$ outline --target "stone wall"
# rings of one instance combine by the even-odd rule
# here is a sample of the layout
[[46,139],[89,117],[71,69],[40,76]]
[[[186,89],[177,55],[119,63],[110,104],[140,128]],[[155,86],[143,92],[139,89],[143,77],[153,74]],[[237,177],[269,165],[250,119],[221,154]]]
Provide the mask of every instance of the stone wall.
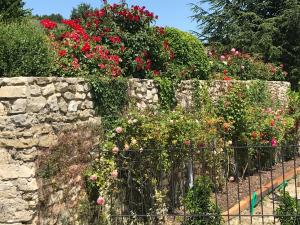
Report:
[[[129,94],[132,99],[135,99],[138,108],[142,109],[148,107],[153,107],[159,105],[159,91],[155,84],[154,80],[129,79]],[[249,85],[253,81],[227,81],[217,80],[208,82],[206,81],[200,81],[200,86],[203,86],[207,85],[208,91],[213,100],[216,100],[220,96],[226,92],[226,90],[234,84],[244,84]],[[187,80],[180,83],[176,92],[176,97],[178,104],[183,107],[187,107],[192,104],[192,97],[195,86],[192,80]],[[288,100],[287,93],[290,87],[290,83],[286,82],[278,81],[267,82],[267,87],[273,99],[278,100],[283,104],[287,104]]]
[[47,148],[56,143],[57,138],[56,134],[61,130],[76,124],[90,123],[99,124],[99,118],[95,117],[89,86],[85,83],[83,79],[69,78],[1,78],[0,81],[0,224],[36,224],[38,219],[37,207],[38,205],[38,185],[36,179],[36,170],[35,161],[39,153],[43,148]]
[[[0,78],[0,225],[9,224],[17,225],[26,224],[58,224],[58,216],[68,205],[60,204],[64,196],[63,188],[54,189],[50,188],[46,189],[50,197],[51,213],[56,214],[53,218],[48,214],[40,210],[38,206],[41,201],[38,192],[44,185],[38,185],[36,177],[36,158],[44,151],[57,143],[58,135],[62,130],[83,124],[100,124],[100,118],[95,115],[89,86],[83,79],[77,78],[32,78]],[[135,100],[138,108],[154,107],[159,105],[159,91],[153,80],[129,79],[129,97]],[[192,81],[183,81],[175,93],[179,104],[184,107],[189,106],[192,102],[192,94],[194,87]],[[268,82],[268,87],[273,98],[278,99],[283,103],[287,103],[287,92],[289,88],[289,83],[283,82]],[[214,81],[207,86],[211,96],[215,98],[223,94],[234,81]],[[80,190],[76,187],[77,183],[76,178],[73,184],[75,194],[70,196],[73,200],[77,195]],[[39,214],[47,218],[39,218]],[[205,80],[200,82],[204,84]]]

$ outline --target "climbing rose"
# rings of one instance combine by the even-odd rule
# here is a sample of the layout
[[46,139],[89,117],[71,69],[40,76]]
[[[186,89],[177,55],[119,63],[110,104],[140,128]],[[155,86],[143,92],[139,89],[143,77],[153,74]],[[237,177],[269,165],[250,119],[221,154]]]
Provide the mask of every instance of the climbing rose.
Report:
[[67,53],[67,51],[65,50],[60,50],[58,53],[60,57],[64,57]]
[[90,176],[90,180],[94,181],[97,180],[97,176],[98,175],[94,174]]
[[130,148],[131,147],[127,144],[126,143],[124,147],[125,151],[128,151]]
[[119,152],[119,148],[115,146],[112,150],[113,154],[117,154]]
[[272,148],[273,147],[277,147],[277,142],[275,138],[272,138],[271,143]]
[[102,205],[102,207],[105,203],[105,199],[103,197],[99,197],[97,200],[97,204],[100,205]]
[[191,141],[189,140],[185,140],[184,143],[185,145],[189,146],[191,143]]
[[275,123],[276,122],[272,119],[270,123],[270,126],[273,127],[274,127]]
[[116,179],[118,176],[118,171],[117,170],[113,170],[111,173],[111,177],[114,179]]
[[220,56],[221,61],[223,61],[227,58],[223,55]]
[[51,30],[55,28],[56,26],[57,28],[57,24],[54,22],[48,19],[44,19],[40,21],[40,24],[45,28]]
[[81,50],[84,52],[89,52],[91,48],[89,43],[87,42],[85,42]]
[[234,49],[233,47],[231,50],[232,53],[235,53],[236,51],[235,47]]
[[118,127],[114,130],[117,131],[115,132],[119,134],[123,132],[123,128],[122,127]]

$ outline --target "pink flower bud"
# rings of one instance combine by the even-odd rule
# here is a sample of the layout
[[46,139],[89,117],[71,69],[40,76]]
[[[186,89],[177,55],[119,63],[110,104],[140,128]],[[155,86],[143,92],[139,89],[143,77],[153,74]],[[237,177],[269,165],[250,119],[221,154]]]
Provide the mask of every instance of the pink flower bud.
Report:
[[122,127],[118,127],[114,130],[117,131],[115,132],[119,134],[123,132],[123,128]]
[[125,144],[124,149],[126,151],[128,151],[130,148],[131,147],[127,144]]
[[111,173],[111,177],[114,179],[116,179],[118,176],[118,171],[117,170],[113,170]]
[[90,176],[90,180],[95,181],[97,180],[97,176],[98,175],[94,174]]
[[113,154],[117,154],[119,152],[119,148],[115,146],[112,150]]
[[103,197],[99,197],[97,200],[97,205],[102,205],[102,207],[105,203],[105,199]]
[[189,146],[191,144],[190,140],[185,140],[184,143],[185,145]]
[[273,147],[277,147],[277,142],[275,138],[272,138],[271,143],[272,148]]

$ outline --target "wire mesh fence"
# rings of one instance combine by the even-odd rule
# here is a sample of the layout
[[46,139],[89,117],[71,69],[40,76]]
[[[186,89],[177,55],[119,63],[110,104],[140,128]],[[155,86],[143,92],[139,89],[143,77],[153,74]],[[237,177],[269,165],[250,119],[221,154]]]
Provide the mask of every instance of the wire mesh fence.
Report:
[[[160,161],[164,156],[165,152],[158,149],[127,150],[117,161],[119,171],[118,180],[110,196],[109,205],[110,223],[115,224],[181,224],[185,225],[212,224],[267,224],[271,223],[280,224],[278,218],[292,218],[295,222],[299,221],[298,192],[300,184],[298,176],[300,169],[299,145],[281,146],[224,146],[220,148],[212,145],[210,146],[189,147],[174,149],[168,149],[168,165],[161,165],[165,161]],[[295,210],[289,214],[278,214],[281,195],[287,195],[295,199]],[[209,187],[206,191],[206,180]],[[204,176],[209,180],[202,179]],[[155,158],[153,153],[159,157]]]

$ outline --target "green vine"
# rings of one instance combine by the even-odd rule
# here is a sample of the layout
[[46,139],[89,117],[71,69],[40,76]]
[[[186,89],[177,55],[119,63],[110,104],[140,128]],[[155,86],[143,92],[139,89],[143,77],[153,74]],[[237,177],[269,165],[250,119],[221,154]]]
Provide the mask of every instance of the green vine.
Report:
[[176,95],[175,96],[176,89],[180,80],[167,78],[156,78],[155,81],[159,91],[159,97],[160,105],[162,109],[173,109],[175,108],[177,104]]
[[104,128],[108,128],[112,127],[115,121],[121,116],[129,101],[128,92],[128,80],[124,78],[118,78],[114,79],[101,77],[101,78],[97,77],[93,77],[90,81],[91,86],[92,90],[93,99],[97,113],[102,117],[103,123]]

